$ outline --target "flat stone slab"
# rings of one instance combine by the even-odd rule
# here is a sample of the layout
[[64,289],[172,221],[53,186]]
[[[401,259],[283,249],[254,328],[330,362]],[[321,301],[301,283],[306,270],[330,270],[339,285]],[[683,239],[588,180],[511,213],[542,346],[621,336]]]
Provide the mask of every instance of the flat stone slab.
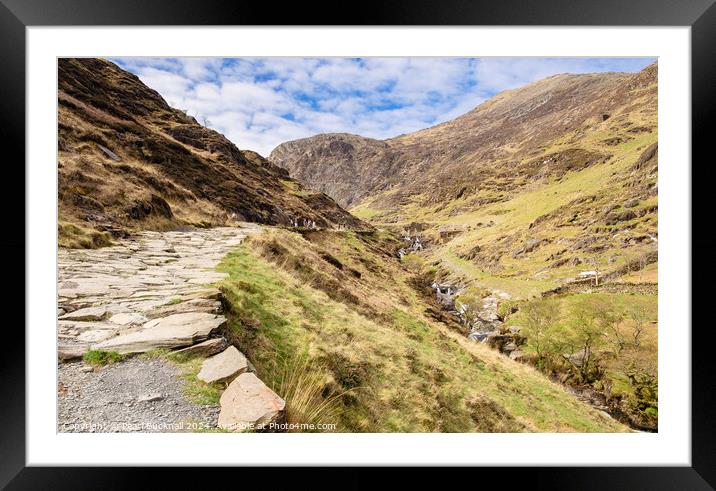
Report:
[[212,332],[222,326],[226,321],[225,317],[206,313],[195,312],[177,314],[147,322],[140,331],[121,335],[92,346],[92,349],[99,349],[107,351],[115,351],[121,354],[140,353],[158,349],[170,349],[188,346],[207,339]]
[[124,326],[133,325],[141,325],[148,321],[147,317],[141,314],[137,313],[120,313],[112,316],[109,320],[112,323]]
[[251,372],[245,372],[234,379],[222,395],[220,399],[221,410],[218,421],[219,427],[233,431],[243,431],[247,430],[260,431],[271,430],[271,423],[281,423],[285,418],[285,401],[276,394]]
[[222,310],[222,306],[221,301],[197,298],[174,304],[170,304],[159,306],[151,311],[147,312],[148,316],[153,318],[166,316],[172,314],[196,311],[219,314]]
[[224,351],[205,360],[202,365],[201,369],[197,376],[198,379],[206,383],[228,382],[238,375],[248,370],[248,363],[244,354],[237,350],[234,346],[230,346]]
[[99,342],[104,341],[113,337],[117,334],[116,332],[108,329],[99,329],[95,330],[88,330],[82,333],[77,336],[77,340],[82,342],[91,343],[95,343]]
[[58,318],[61,320],[86,321],[99,321],[104,320],[111,316],[114,312],[107,306],[99,306],[95,307],[82,308],[63,315]]
[[62,281],[58,283],[58,293],[59,297],[69,297],[71,298],[79,296],[96,295],[108,293],[110,289],[105,280],[97,279],[78,279],[80,278],[67,281]]
[[201,357],[208,357],[219,353],[225,350],[229,345],[225,338],[221,337],[219,338],[212,338],[188,347],[176,351],[175,353],[192,357],[198,356]]

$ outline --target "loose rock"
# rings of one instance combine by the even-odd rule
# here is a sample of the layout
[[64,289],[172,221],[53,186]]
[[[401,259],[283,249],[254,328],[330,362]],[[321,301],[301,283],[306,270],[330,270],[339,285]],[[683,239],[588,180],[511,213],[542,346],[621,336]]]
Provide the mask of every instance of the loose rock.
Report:
[[179,355],[185,355],[189,357],[199,356],[204,357],[212,356],[225,350],[229,345],[225,338],[222,337],[218,338],[213,338],[197,344],[176,351],[175,353]]
[[243,373],[236,378],[223,393],[220,400],[221,411],[219,415],[218,425],[222,428],[234,431],[257,430],[270,430],[273,423],[280,424],[285,419],[285,402],[252,373]]
[[205,360],[197,377],[200,380],[206,383],[213,383],[227,381],[248,370],[248,365],[246,357],[233,346],[231,346],[224,351]]

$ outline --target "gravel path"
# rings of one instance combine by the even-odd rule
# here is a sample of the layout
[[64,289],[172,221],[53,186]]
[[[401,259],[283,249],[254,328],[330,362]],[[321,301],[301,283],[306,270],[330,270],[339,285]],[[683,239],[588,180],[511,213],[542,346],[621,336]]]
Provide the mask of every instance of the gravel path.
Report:
[[254,223],[235,228],[219,228],[177,232],[142,232],[130,239],[118,241],[115,246],[92,250],[61,249],[58,254],[58,369],[58,432],[153,432],[194,431],[216,427],[220,407],[199,405],[187,399],[179,368],[166,359],[132,356],[118,363],[93,368],[81,360],[82,354],[90,349],[121,352],[128,355],[157,348],[180,348],[219,334],[217,328],[226,321],[221,314],[220,291],[206,286],[223,278],[225,274],[213,271],[219,261],[248,235],[260,230]]
[[58,391],[58,432],[174,432],[207,430],[217,426],[219,405],[199,405],[188,400],[184,393],[185,381],[179,377],[175,366],[167,360],[136,357],[122,362],[95,368],[91,373],[83,362],[70,363],[62,366],[59,374]]

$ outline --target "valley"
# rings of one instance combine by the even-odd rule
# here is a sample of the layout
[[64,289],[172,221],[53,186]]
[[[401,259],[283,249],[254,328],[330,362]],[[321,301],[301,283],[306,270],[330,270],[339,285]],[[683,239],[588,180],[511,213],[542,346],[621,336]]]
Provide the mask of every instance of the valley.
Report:
[[[100,420],[99,431],[549,432],[658,431],[657,331],[658,219],[657,65],[635,73],[564,74],[498,94],[465,115],[436,126],[383,141],[339,132],[282,143],[266,158],[237,146],[173,107],[136,77],[105,60],[59,60],[59,293],[58,314],[60,431],[86,431]],[[288,425],[279,429],[261,427],[267,423]]]
[[[626,423],[643,430],[656,430],[658,219],[657,190],[657,66],[652,65],[635,74],[557,75],[521,88],[500,93],[464,116],[428,129],[382,141],[343,134],[322,135],[279,145],[269,157],[293,176],[329,194],[357,216],[380,229],[391,231],[406,242],[398,253],[405,266],[428,276],[427,284],[447,286],[435,291],[445,310],[456,316],[471,339],[498,347],[514,359],[540,366],[549,376],[583,392],[597,393],[598,405]],[[568,336],[581,300],[600,304],[587,315],[608,317],[603,326],[591,328],[614,333],[617,343],[606,334],[600,337],[601,346],[588,348],[592,373],[580,373],[569,359],[580,343]],[[540,308],[543,302],[558,303],[545,322],[559,326],[548,339],[556,353],[548,360],[535,352],[535,342],[524,336],[522,309]],[[635,323],[642,327],[647,317],[649,344],[636,342],[626,351],[623,339]]]

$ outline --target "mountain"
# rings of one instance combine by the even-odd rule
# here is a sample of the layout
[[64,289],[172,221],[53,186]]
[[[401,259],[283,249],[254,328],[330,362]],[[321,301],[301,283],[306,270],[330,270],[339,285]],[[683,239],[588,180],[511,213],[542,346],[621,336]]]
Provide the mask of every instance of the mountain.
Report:
[[499,94],[458,118],[430,128],[382,141],[347,134],[327,134],[281,144],[268,157],[297,179],[327,194],[381,231],[402,238],[395,249],[404,267],[421,275],[423,287],[432,289],[445,314],[459,320],[464,335],[492,346],[509,357],[532,365],[568,386],[576,394],[634,428],[655,432],[658,426],[657,340],[658,336],[658,207],[657,64],[636,73],[561,74]]
[[631,260],[655,261],[655,242],[657,235],[657,64],[653,64],[638,73],[561,74],[497,95],[463,116],[430,128],[383,141],[345,134],[327,134],[284,143],[272,151],[269,160],[288,170],[291,176],[327,194],[358,216],[380,226],[420,231],[426,240],[440,246],[432,254],[458,275],[473,267],[498,275],[547,281],[537,288],[527,288],[531,293],[577,274],[580,263],[596,263],[606,270],[625,273]]
[[223,135],[202,126],[192,117],[168,105],[157,92],[144,85],[137,77],[102,59],[59,59],[58,64],[59,100],[58,119],[59,215],[61,226],[71,224],[73,229],[82,228],[109,231],[117,235],[133,230],[222,225],[243,221],[290,225],[294,220],[315,222],[318,227],[366,228],[365,224],[349,214],[324,194],[312,191],[289,177],[288,173],[254,152],[240,150]]

